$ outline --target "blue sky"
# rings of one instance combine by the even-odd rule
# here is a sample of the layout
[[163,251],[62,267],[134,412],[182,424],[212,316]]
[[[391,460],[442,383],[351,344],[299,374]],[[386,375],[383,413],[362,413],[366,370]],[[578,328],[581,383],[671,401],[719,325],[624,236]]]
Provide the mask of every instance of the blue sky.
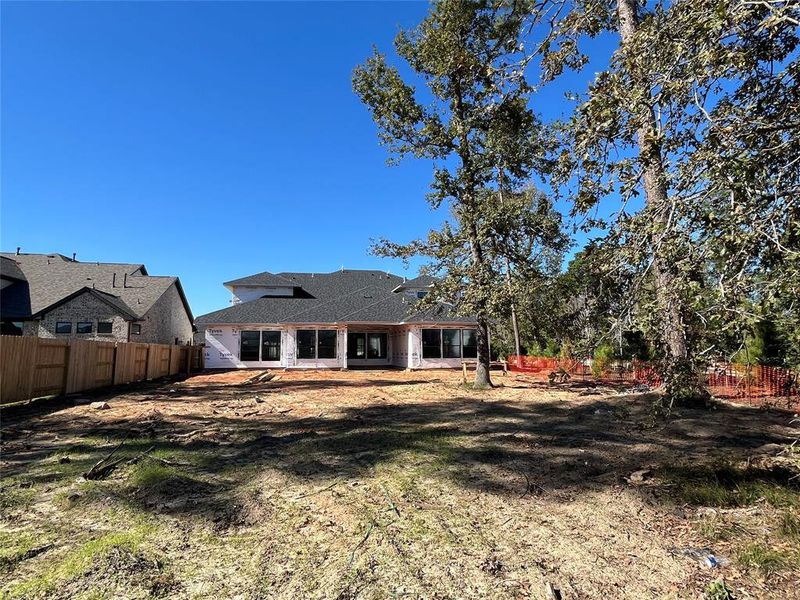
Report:
[[[423,2],[221,3],[2,2],[1,138],[0,242],[4,251],[77,253],[78,259],[145,263],[150,273],[180,276],[196,316],[228,305],[229,297],[221,282],[260,271],[328,271],[340,268],[378,268],[412,276],[417,268],[368,255],[370,237],[408,241],[445,219],[447,212],[432,213],[424,197],[432,174],[429,162],[408,160],[389,168],[368,111],[351,91],[351,70],[368,56],[373,44],[391,56],[391,43],[399,28],[418,24],[428,9]],[[567,88],[581,87],[606,60],[608,48],[596,42],[592,68],[545,90],[537,99],[536,109],[549,119],[567,109],[562,96]]]

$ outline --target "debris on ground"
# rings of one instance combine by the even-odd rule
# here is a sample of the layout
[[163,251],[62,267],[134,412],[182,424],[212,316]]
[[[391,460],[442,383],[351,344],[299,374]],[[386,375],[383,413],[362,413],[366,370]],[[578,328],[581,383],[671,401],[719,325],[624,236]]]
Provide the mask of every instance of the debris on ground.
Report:
[[264,383],[274,379],[276,376],[275,374],[269,371],[264,371],[251,376],[246,379],[239,384],[243,386],[248,385],[259,383]]
[[503,567],[503,563],[498,557],[494,556],[487,557],[481,564],[479,568],[484,571],[493,575],[498,575],[502,571]]
[[644,384],[636,384],[620,392],[624,394],[627,393],[645,393],[653,391],[650,385]]
[[556,589],[553,584],[548,581],[545,585],[545,592],[547,600],[562,600],[562,596],[560,591],[557,587]]
[[564,368],[560,368],[556,371],[553,371],[548,374],[548,382],[551,386],[555,383],[565,383],[572,377]]
[[94,401],[96,402],[91,402],[90,407],[91,408],[97,410],[106,410],[111,408],[109,404],[107,402],[101,401]]
[[649,468],[646,468],[635,471],[628,476],[628,482],[634,485],[638,485],[642,484],[653,477],[653,470]]
[[[51,542],[54,549],[0,571],[0,597],[165,597],[182,600],[200,596],[291,599],[328,591],[331,598],[411,597],[509,600],[513,598],[701,598],[711,579],[721,573],[741,598],[788,598],[797,596],[792,571],[800,550],[791,533],[797,530],[796,493],[784,474],[750,483],[746,478],[727,481],[715,460],[735,467],[760,455],[773,461],[778,448],[764,446],[797,437],[787,414],[726,405],[715,411],[688,408],[653,427],[649,398],[617,394],[625,386],[576,381],[550,387],[545,376],[507,379],[515,384],[477,392],[460,385],[461,372],[349,371],[286,371],[279,384],[240,385],[265,371],[200,372],[181,383],[149,383],[93,396],[114,406],[112,411],[59,406],[37,414],[2,419],[0,549],[14,543],[13,558]],[[747,546],[757,546],[748,556],[771,561],[768,575],[739,561]],[[708,464],[720,478],[694,469],[676,480],[667,467],[686,463],[691,470]],[[761,477],[761,470],[730,471]]]
[[725,557],[717,556],[712,549],[705,547],[700,548],[692,547],[679,548],[675,547],[670,550],[672,555],[684,556],[692,559],[710,568],[716,568],[726,565],[730,561]]

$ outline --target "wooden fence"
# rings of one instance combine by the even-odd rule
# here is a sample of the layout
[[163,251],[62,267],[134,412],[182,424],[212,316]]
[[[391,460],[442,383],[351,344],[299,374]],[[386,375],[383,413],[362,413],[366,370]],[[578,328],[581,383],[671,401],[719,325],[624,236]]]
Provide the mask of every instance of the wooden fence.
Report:
[[153,379],[203,369],[202,347],[157,344],[112,342],[69,339],[51,339],[23,336],[0,336],[0,405],[37,397],[75,393],[102,387]]

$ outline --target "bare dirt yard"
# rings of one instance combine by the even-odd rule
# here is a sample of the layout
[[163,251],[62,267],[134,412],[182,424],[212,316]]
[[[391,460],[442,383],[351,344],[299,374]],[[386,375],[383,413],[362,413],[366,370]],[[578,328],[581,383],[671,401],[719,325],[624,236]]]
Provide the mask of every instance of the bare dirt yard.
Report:
[[[270,381],[242,384],[254,372],[206,373],[181,381],[153,383],[91,398],[108,402],[108,410],[70,404],[2,414],[2,520],[0,524],[0,589],[5,597],[48,598],[470,598],[547,598],[547,584],[565,599],[730,598],[800,598],[800,484],[797,455],[785,449],[798,435],[790,413],[728,405],[709,410],[680,410],[668,420],[653,418],[650,395],[579,382],[553,385],[522,376],[494,374],[496,388],[481,392],[468,389],[455,372],[352,371],[348,372],[284,372]],[[713,568],[703,564],[709,553],[721,564]]]

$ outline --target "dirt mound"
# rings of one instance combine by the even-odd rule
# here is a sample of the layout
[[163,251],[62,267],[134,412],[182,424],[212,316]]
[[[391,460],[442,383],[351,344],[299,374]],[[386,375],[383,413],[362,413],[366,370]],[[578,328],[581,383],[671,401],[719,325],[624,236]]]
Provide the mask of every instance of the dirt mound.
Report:
[[161,561],[150,559],[139,553],[124,547],[113,547],[106,552],[95,557],[90,567],[82,574],[74,578],[60,589],[54,598],[71,598],[84,594],[98,594],[98,597],[115,597],[138,598],[168,597],[180,587],[170,574],[166,572]]

